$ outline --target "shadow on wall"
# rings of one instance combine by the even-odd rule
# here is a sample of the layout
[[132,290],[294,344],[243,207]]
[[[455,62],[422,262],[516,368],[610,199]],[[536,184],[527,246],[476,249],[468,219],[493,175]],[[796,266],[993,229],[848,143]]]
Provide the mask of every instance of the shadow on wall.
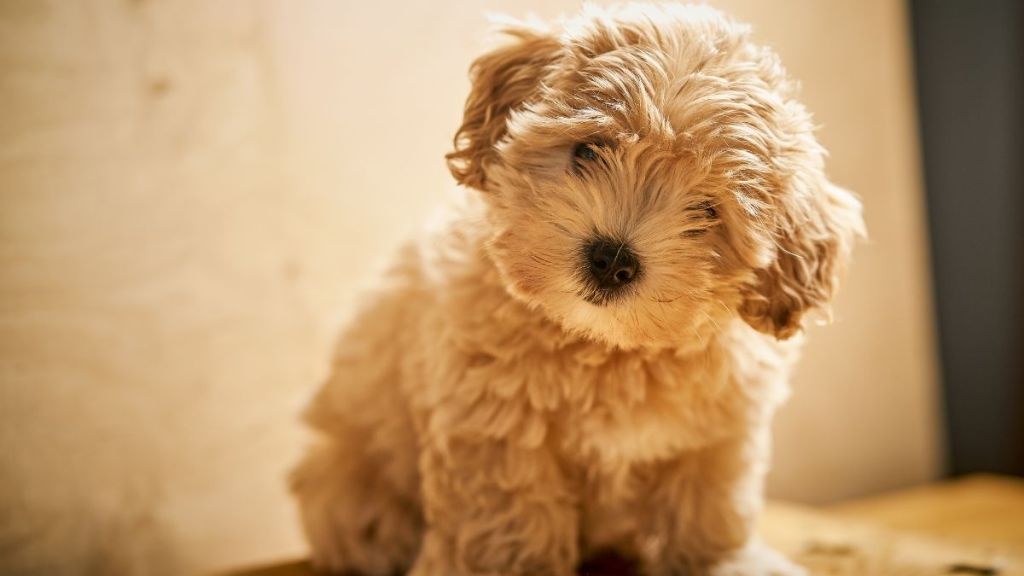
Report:
[[949,473],[993,472],[1024,475],[1024,188],[1024,103],[1024,5],[1018,0],[993,0],[986,2],[960,2],[956,0],[913,0],[912,9],[919,107],[941,352]]
[[117,496],[117,500],[109,500],[106,508],[99,502],[85,500],[75,505],[53,508],[45,504],[31,505],[31,509],[18,509],[19,504],[10,505],[0,512],[0,566],[5,574],[28,576],[48,576],[57,574],[170,576],[183,573],[172,535],[165,524],[156,517],[156,501],[152,496]]

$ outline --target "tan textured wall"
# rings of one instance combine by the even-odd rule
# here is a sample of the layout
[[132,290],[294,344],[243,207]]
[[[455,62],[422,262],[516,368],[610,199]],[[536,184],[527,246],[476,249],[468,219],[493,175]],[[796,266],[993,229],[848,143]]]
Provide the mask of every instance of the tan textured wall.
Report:
[[[484,11],[551,16],[577,5],[572,1],[446,2],[120,1],[1,0],[0,7],[0,566],[5,572],[180,573],[300,553],[302,546],[281,477],[304,440],[293,415],[324,371],[332,335],[376,267],[451,191],[442,159],[467,92],[466,66],[484,43]],[[821,138],[832,151],[834,180],[863,194],[873,240],[858,250],[851,280],[839,301],[836,325],[813,333],[792,401],[779,418],[774,495],[819,502],[927,479],[936,472],[935,384],[924,272],[919,181],[902,2],[883,0],[852,2],[724,0],[719,5],[756,24],[757,38],[775,46],[805,86],[805,99],[822,125]]]

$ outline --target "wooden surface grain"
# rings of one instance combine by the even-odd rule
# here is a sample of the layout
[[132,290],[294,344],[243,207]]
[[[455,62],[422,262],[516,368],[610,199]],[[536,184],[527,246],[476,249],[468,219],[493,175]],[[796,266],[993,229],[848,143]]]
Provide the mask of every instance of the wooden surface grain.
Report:
[[976,475],[952,482],[939,483],[834,505],[823,509],[838,519],[865,520],[892,528],[937,536],[980,545],[993,545],[1019,549],[1024,546],[1024,481],[991,475]]
[[[1024,481],[988,476],[977,476],[823,508],[813,508],[781,503],[769,503],[760,527],[761,538],[818,576],[923,576],[942,575],[1007,576],[1024,575]],[[314,573],[306,562],[296,561],[237,572],[232,576],[310,576]],[[627,562],[617,558],[603,558],[582,567],[578,573],[590,576],[628,576],[634,573]]]

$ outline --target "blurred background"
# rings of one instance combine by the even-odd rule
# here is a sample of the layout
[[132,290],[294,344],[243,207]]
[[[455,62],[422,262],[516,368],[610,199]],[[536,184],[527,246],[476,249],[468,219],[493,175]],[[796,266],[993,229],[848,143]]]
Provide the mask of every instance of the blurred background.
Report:
[[[456,193],[444,162],[468,90],[467,65],[489,45],[485,12],[552,18],[578,8],[573,0],[390,2],[202,0],[0,0],[0,572],[15,574],[195,574],[303,554],[304,547],[283,477],[307,441],[296,414],[326,372],[332,338],[390,254]],[[779,51],[821,128],[832,180],[857,192],[864,201],[871,240],[859,246],[831,327],[813,327],[790,402],[777,417],[774,467],[768,486],[771,497],[813,504],[833,502],[975,470],[1024,473],[1021,200],[1021,10],[1018,1],[864,1],[856,2],[717,0],[712,4],[754,25],[755,38]]]

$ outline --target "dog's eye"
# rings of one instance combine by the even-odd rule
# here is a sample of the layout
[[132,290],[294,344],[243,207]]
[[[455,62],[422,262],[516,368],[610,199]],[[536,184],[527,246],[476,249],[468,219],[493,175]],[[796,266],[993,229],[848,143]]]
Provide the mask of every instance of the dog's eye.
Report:
[[718,216],[718,212],[714,204],[710,201],[703,201],[696,205],[695,209],[703,212],[704,216],[709,219],[716,219]]
[[707,233],[710,228],[717,224],[718,216],[718,211],[712,201],[706,200],[693,205],[687,209],[704,223],[695,223],[696,227],[685,232],[683,236],[690,237],[697,237],[702,236]]
[[584,143],[578,143],[574,148],[573,153],[575,160],[592,161],[597,159],[597,153],[594,148],[594,144]]

